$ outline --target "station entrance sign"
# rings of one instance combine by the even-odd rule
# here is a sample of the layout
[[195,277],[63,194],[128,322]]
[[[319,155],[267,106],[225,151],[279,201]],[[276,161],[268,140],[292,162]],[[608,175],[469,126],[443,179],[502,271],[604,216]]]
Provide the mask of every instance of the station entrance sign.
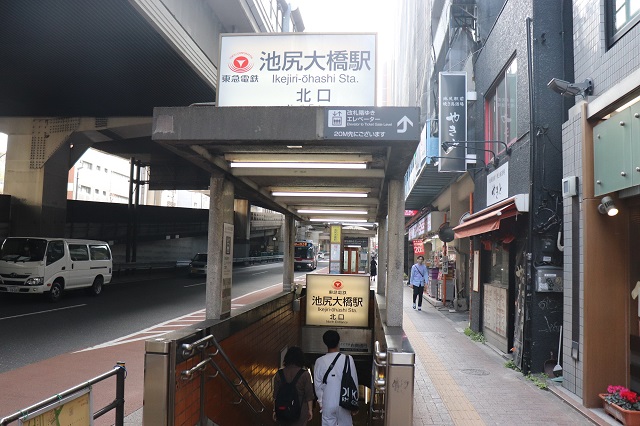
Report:
[[307,274],[306,279],[306,286],[307,290],[306,299],[306,325],[340,327],[369,327],[369,297],[370,283],[368,275]]
[[324,139],[373,140],[393,140],[397,141],[404,140],[418,141],[420,136],[419,121],[419,108],[415,107],[342,107],[334,108],[326,107],[324,113]]

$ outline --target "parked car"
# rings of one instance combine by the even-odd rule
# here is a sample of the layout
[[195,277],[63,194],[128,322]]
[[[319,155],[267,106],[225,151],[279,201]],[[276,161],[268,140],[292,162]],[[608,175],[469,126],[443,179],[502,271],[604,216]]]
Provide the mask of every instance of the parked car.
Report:
[[207,253],[197,253],[193,258],[190,263],[188,267],[188,275],[191,277],[198,276],[202,276],[206,275],[207,263]]
[[83,288],[96,297],[102,292],[103,285],[111,282],[112,272],[112,256],[108,243],[102,241],[54,238],[22,237],[10,237],[4,240],[0,249],[0,293],[46,294],[52,302],[58,301],[62,296],[63,291]]

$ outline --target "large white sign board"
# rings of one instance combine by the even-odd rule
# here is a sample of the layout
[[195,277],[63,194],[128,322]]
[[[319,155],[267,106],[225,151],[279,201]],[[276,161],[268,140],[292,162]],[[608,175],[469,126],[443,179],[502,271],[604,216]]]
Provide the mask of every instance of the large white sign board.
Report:
[[279,33],[275,34],[222,34],[220,38],[220,57],[217,106],[374,106],[376,93],[376,34],[325,34],[303,33]]
[[306,325],[341,327],[369,327],[369,297],[370,283],[368,275],[307,274],[306,279],[306,286],[307,290],[306,299]]

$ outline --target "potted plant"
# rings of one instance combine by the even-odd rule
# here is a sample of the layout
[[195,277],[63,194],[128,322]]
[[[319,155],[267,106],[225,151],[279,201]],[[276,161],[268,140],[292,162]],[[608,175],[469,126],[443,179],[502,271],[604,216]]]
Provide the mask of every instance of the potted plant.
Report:
[[607,389],[608,393],[599,395],[603,402],[604,410],[609,414],[627,426],[640,426],[640,399],[636,393],[622,386],[609,385]]

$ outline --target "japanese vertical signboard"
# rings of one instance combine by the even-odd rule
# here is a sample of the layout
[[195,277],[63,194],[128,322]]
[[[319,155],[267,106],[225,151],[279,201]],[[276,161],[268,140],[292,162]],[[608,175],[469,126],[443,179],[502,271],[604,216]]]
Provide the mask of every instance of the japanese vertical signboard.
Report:
[[340,274],[341,256],[341,242],[342,244],[341,229],[342,229],[341,225],[331,225],[330,230],[330,261],[329,270],[331,274]]
[[[466,92],[467,93],[466,72],[440,72],[439,77],[439,135],[441,144],[438,171],[447,172],[466,171],[466,155],[467,125]],[[447,149],[442,148],[442,143],[446,144]]]
[[376,34],[340,34],[283,33],[279,34],[222,34],[220,38],[220,57],[217,106],[332,106],[336,105],[369,106],[375,105],[376,87]]
[[369,327],[369,299],[370,283],[368,275],[342,275],[308,274],[306,285],[307,290],[306,325],[341,327]]

